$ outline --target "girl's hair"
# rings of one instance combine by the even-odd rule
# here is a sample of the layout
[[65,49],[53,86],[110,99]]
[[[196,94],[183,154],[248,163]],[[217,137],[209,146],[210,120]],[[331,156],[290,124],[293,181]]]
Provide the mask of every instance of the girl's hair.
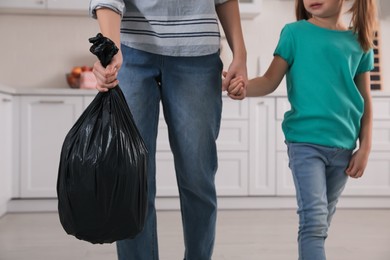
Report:
[[[352,30],[358,35],[358,40],[363,50],[366,51],[373,47],[373,43],[375,34],[377,27],[377,11],[376,0],[354,0],[352,7],[347,11],[352,14],[351,23]],[[304,6],[303,0],[296,0],[295,3],[296,19],[299,20],[305,19],[306,20],[310,19],[313,16],[308,12],[307,12]]]

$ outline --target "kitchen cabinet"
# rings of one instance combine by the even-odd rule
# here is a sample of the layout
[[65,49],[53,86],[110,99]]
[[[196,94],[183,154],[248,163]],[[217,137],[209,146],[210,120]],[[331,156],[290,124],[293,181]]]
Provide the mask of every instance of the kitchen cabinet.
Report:
[[247,19],[251,19],[257,16],[261,12],[262,0],[239,0],[239,5],[241,16],[241,18]]
[[84,96],[83,99],[83,109],[87,108],[88,105],[92,102],[95,97],[96,96]]
[[350,179],[344,191],[344,195],[359,196],[390,196],[390,98],[376,97],[373,100],[373,127],[372,148],[366,170],[362,178],[356,179]]
[[83,14],[88,15],[89,0],[0,0],[0,8],[1,12],[10,13],[30,13],[39,14],[54,13],[77,14]]
[[0,118],[1,122],[0,133],[0,218],[6,211],[7,204],[11,197],[11,190],[12,184],[11,180],[12,168],[12,124],[13,98],[11,95],[0,93]]
[[291,171],[288,166],[289,159],[288,157],[286,144],[284,142],[284,136],[281,125],[284,117],[284,113],[290,109],[290,105],[286,97],[277,97],[276,100],[276,112],[275,116],[276,130],[276,169],[277,173],[276,182],[276,194],[283,196],[295,196],[295,189],[292,176]]
[[40,9],[42,10],[46,8],[47,4],[46,5],[46,0],[3,0],[1,1],[0,2],[0,8],[7,8],[14,9],[12,8],[19,9]]
[[[219,163],[216,178],[217,195],[221,196],[246,196],[249,194],[248,187],[249,142],[248,101],[234,101],[224,96],[223,101],[223,109],[221,127],[217,142]],[[166,197],[176,197],[179,195],[176,180],[173,157],[169,147],[168,132],[165,122],[162,116],[160,118],[157,143],[156,168],[157,196]]]
[[73,11],[81,11],[85,12],[86,16],[88,14],[89,4],[90,0],[46,0],[47,2],[47,9],[50,10],[54,10]]
[[[88,15],[89,4],[90,0],[0,0],[0,12],[17,13],[37,13],[42,14],[49,13],[82,14]],[[261,6],[262,0],[241,0],[239,1],[241,17],[245,19],[250,19],[256,17],[261,11]]]
[[21,143],[20,144],[20,198],[56,198],[56,183],[58,172],[59,161],[62,144],[66,135],[74,123],[82,112],[83,106],[83,98],[70,96],[20,96],[20,111],[21,115],[20,126]]
[[[288,167],[288,158],[281,126],[284,114],[290,107],[285,93],[275,93],[266,97],[248,98],[241,101],[236,101],[224,96],[222,117],[220,133],[217,141],[219,164],[216,180],[216,186],[221,208],[251,208],[274,207],[296,207],[295,191],[290,169]],[[2,172],[12,172],[12,197],[20,200],[11,200],[11,208],[23,201],[52,201],[56,196],[56,183],[61,147],[66,134],[82,112],[95,97],[96,92],[68,89],[70,90],[45,90],[37,93],[33,91],[0,96],[0,115],[5,124],[0,130],[0,157],[2,161],[0,168]],[[343,200],[344,206],[379,205],[390,205],[390,95],[373,95],[374,122],[373,127],[373,146],[365,176],[357,180],[351,178],[342,196],[353,200]],[[161,114],[157,142],[156,165],[157,199],[164,209],[179,208],[177,187],[173,159],[169,144],[167,127]],[[9,197],[9,193],[3,193],[2,184],[10,182],[1,174],[0,185],[0,196]],[[14,161],[8,165],[6,161]]]
[[250,184],[249,189],[250,195],[256,196],[265,195],[269,195],[276,196],[275,183],[276,174],[275,169],[275,142],[276,138],[275,131],[276,126],[275,123],[275,98],[250,98],[250,154],[250,169],[249,173],[250,175]]

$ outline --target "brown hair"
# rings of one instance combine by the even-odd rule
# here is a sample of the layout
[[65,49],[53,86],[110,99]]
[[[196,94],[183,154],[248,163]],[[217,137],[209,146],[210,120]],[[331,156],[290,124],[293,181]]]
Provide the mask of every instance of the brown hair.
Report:
[[313,16],[308,12],[307,12],[304,6],[303,0],[296,0],[295,3],[295,8],[296,18],[298,21],[301,20],[307,20],[311,18]]
[[[354,0],[352,7],[348,10],[352,15],[351,23],[352,29],[358,36],[358,40],[363,50],[366,51],[373,47],[373,41],[375,33],[377,26],[377,11],[376,0]],[[307,12],[304,6],[303,0],[295,0],[295,7],[296,19],[299,20],[305,19],[306,20],[310,19],[313,16],[308,12]]]

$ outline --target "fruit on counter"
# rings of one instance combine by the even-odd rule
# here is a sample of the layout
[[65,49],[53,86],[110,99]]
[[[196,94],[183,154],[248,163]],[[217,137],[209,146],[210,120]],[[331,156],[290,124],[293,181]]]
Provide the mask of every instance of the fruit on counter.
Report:
[[88,66],[82,66],[81,68],[82,72],[88,71],[92,71],[94,69],[92,67]]
[[66,74],[66,78],[68,85],[72,88],[79,88],[80,82],[80,76],[74,76],[73,73],[68,73]]
[[75,67],[73,67],[71,71],[72,76],[77,77],[79,77],[82,71],[81,67],[79,66]]
[[[80,88],[80,84],[84,86],[82,87],[89,86],[85,88],[89,88],[92,84],[97,84],[92,82],[91,78],[94,78],[94,75],[90,75],[91,74],[93,74],[92,71],[93,68],[89,66],[84,65],[82,66],[76,66],[71,69],[70,73],[67,73],[66,76],[67,81],[68,85],[72,88]],[[89,76],[87,77],[83,77],[83,82],[86,81],[84,78],[89,78],[88,83],[90,84],[81,84],[80,81],[82,74],[85,74],[83,73],[89,74]]]
[[72,68],[71,73],[73,76],[78,77],[79,77],[82,72],[88,71],[92,71],[92,67],[84,65],[85,66],[76,66]]

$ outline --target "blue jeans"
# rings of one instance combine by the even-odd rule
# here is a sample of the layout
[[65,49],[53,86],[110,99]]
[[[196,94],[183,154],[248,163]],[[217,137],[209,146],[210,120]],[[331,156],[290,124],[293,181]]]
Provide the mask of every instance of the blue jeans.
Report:
[[122,45],[123,64],[118,76],[119,84],[123,91],[137,126],[145,142],[149,152],[148,173],[148,210],[144,230],[134,239],[121,240],[117,242],[118,260],[159,260],[158,250],[156,213],[155,206],[156,184],[156,168],[155,164],[156,142],[159,117],[159,106],[162,102],[164,117],[168,127],[170,146],[173,153],[177,182],[179,191],[185,247],[184,258],[188,260],[207,260],[211,259],[214,244],[217,209],[217,203],[215,185],[215,175],[217,168],[217,156],[216,141],[220,126],[222,106],[221,81],[222,63],[218,53],[210,55],[195,57],[175,57],[152,54],[127,47]]
[[352,151],[344,149],[334,148],[304,143],[287,143],[289,159],[289,166],[293,175],[298,206],[299,224],[298,238],[299,256],[299,260],[325,260],[326,258],[324,246],[327,232],[336,209],[336,205],[341,194],[346,184],[348,177],[345,172],[351,157]]

